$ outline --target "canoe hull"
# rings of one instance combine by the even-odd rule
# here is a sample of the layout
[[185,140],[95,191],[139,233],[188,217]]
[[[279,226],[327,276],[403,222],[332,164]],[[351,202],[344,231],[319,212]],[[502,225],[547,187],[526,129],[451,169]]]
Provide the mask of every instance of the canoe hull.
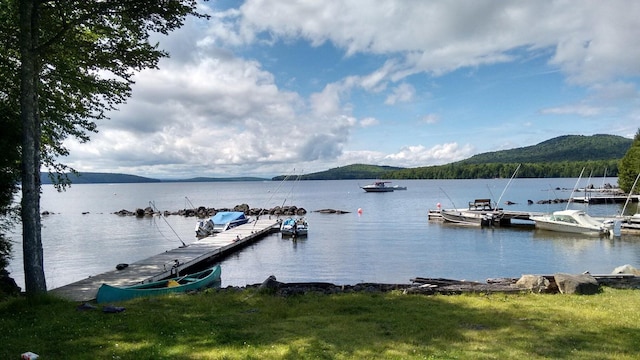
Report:
[[[97,293],[96,300],[99,303],[114,302],[129,300],[134,298],[155,296],[182,292],[193,291],[208,287],[220,280],[221,272],[220,266],[216,265],[215,267],[193,274],[176,279],[171,279],[125,287],[117,287],[106,284],[102,284]],[[172,281],[180,281],[176,286],[168,286],[168,282]]]

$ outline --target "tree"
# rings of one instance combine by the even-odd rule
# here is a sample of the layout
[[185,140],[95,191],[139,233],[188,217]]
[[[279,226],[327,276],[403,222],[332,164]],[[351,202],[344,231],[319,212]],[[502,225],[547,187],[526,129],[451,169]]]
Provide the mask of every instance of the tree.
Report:
[[19,118],[22,125],[20,141],[22,194],[21,213],[23,228],[23,245],[26,294],[35,294],[46,291],[46,283],[44,274],[40,219],[40,172],[43,165],[58,175],[68,167],[56,161],[69,153],[62,142],[70,136],[88,142],[90,133],[96,131],[96,120],[104,119],[107,111],[124,102],[131,92],[132,77],[136,71],[147,68],[156,68],[159,59],[169,55],[148,41],[152,33],[166,34],[182,26],[187,16],[204,17],[196,11],[197,0],[150,0],[146,1],[124,0],[95,1],[75,0],[2,0],[2,21],[9,21],[7,28],[15,27],[18,37],[15,42],[5,42],[4,57],[15,64],[19,79]]
[[638,129],[631,146],[624,156],[620,161],[618,179],[618,184],[622,190],[628,193],[632,192],[636,193],[640,193],[640,190],[637,184],[635,189],[632,189],[636,178],[640,172],[640,129]]
[[[20,178],[20,127],[18,107],[19,92],[18,79],[15,63],[11,61],[11,57],[15,58],[16,52],[10,53],[8,49],[14,39],[9,36],[0,36],[0,49],[4,49],[0,53],[0,78],[4,82],[0,87],[0,134],[0,271],[7,267],[12,253],[12,245],[6,234],[17,222],[17,209],[14,205],[13,199],[18,190],[18,185]],[[1,6],[0,11],[0,34],[12,34],[15,25],[12,26],[10,21],[1,21],[8,18],[9,7]]]

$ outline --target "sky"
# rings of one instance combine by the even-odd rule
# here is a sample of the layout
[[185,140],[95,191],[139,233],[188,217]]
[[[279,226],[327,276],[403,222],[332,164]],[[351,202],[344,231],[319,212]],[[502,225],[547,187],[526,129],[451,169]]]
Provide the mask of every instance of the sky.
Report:
[[469,158],[475,154],[533,145],[561,135],[611,134],[632,138],[640,127],[640,1],[550,1],[454,0],[450,1],[374,0],[322,1],[214,0],[200,4],[200,11],[211,15],[209,20],[190,18],[184,27],[166,36],[152,37],[171,57],[161,60],[158,69],[137,72],[131,98],[97,125],[99,132],[83,145],[69,138],[70,155],[59,160],[79,171],[124,173],[163,179],[248,176],[267,177],[284,174],[304,174],[357,163],[408,167],[440,165]]

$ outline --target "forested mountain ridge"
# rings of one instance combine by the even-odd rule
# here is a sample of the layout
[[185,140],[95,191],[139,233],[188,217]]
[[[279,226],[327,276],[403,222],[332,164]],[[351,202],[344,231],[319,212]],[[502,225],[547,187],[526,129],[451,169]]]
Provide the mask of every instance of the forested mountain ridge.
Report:
[[464,164],[497,163],[528,163],[574,161],[588,161],[621,159],[632,144],[634,140],[614,135],[597,134],[591,136],[571,135],[560,136],[540,143],[536,145],[506,150],[477,154],[468,159],[457,162]]
[[[404,169],[400,167],[383,166],[360,164],[353,164],[345,166],[334,168],[325,171],[307,174],[298,177],[302,180],[334,180],[338,179],[342,180],[351,179],[373,179],[382,177],[391,172]],[[296,180],[298,176],[290,176],[280,175],[271,179],[277,181],[283,180],[286,176],[290,180]]]
[[[357,164],[331,169],[324,172],[302,175],[300,179],[372,179],[376,178],[397,179],[448,179],[503,178],[512,176],[517,166],[521,164],[518,174],[519,177],[535,177],[540,178],[549,177],[578,177],[582,169],[596,176],[601,176],[606,172],[606,176],[617,176],[619,161],[631,146],[634,140],[614,135],[597,134],[592,136],[572,135],[561,136],[547,140],[536,145],[475,155],[468,159],[444,165],[409,168],[398,168]],[[274,177],[274,180],[282,180],[284,176]]]
[[[511,177],[517,166],[522,164],[517,177],[578,177],[582,169],[586,171],[585,176],[591,173],[595,176],[601,176],[606,172],[606,176],[618,176],[618,163],[633,144],[633,140],[619,136],[598,134],[590,136],[568,135],[553,138],[532,146],[478,154],[464,160],[444,165],[409,168],[360,164],[354,164],[330,169],[325,171],[301,175],[300,180],[380,179],[461,179]],[[173,180],[162,180],[125,174],[103,173],[81,173],[68,175],[73,184],[92,183],[138,183],[161,182],[198,182],[221,181],[261,181],[267,179],[246,177],[228,178],[196,178]],[[289,181],[297,179],[297,175],[280,175],[271,179],[278,181],[287,177]],[[52,184],[47,174],[41,174],[42,184]]]
[[[115,173],[80,172],[78,173],[68,173],[67,175],[72,184],[109,183],[144,183],[159,182],[161,180],[144,177],[134,175]],[[41,184],[53,184],[47,173],[41,173]]]
[[[72,173],[66,174],[71,182],[72,184],[107,183],[146,183],[169,182],[219,182],[242,181],[264,181],[269,179],[253,177],[239,177],[221,178],[201,177],[175,180],[171,179],[164,179],[164,180],[133,175],[116,173],[106,173],[80,172],[76,174]],[[41,173],[41,184],[53,184],[47,173]]]

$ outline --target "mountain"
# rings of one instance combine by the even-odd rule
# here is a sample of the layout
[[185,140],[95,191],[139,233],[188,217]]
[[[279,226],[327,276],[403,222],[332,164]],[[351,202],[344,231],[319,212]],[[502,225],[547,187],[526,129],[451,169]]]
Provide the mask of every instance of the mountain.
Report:
[[[186,179],[170,180],[163,180],[138,176],[134,175],[115,173],[106,173],[80,172],[76,174],[71,173],[67,174],[72,184],[105,183],[146,183],[169,182],[218,182],[241,181],[266,181],[270,179],[251,177],[217,178],[199,177]],[[41,184],[53,184],[47,173],[41,173]]]
[[[324,180],[347,179],[374,179],[384,177],[387,173],[395,171],[404,169],[400,167],[382,166],[359,164],[353,164],[346,166],[334,168],[325,171],[302,175],[300,177],[301,180]],[[280,181],[286,178],[285,174],[273,178],[271,180]],[[289,180],[296,180],[297,176],[289,176]]]
[[199,177],[186,179],[168,180],[160,180],[163,182],[223,182],[244,181],[268,181],[269,179],[254,177],[241,177],[221,178]]
[[597,134],[592,136],[572,135],[567,135],[554,138],[532,146],[479,154],[458,162],[460,164],[505,163],[529,163],[571,161],[588,161],[621,159],[632,144],[633,140],[619,136],[611,135]]
[[[501,177],[511,176],[517,164],[524,164],[518,175],[524,177],[577,177],[581,169],[586,167],[590,170],[595,170],[594,174],[601,174],[606,170],[608,176],[617,176],[617,163],[633,144],[633,140],[619,136],[602,134],[597,134],[592,136],[572,135],[559,136],[532,146],[478,154],[464,160],[444,165],[413,168],[407,168],[361,164],[354,164],[330,169],[325,171],[301,175],[300,180],[380,179],[435,179]],[[264,181],[269,179],[250,177],[218,178],[201,177],[173,180],[162,180],[126,174],[100,173],[83,172],[77,175],[69,173],[69,177],[73,184],[94,183],[141,183],[164,182],[209,182],[232,181]],[[41,173],[42,184],[52,184],[47,173]],[[286,176],[282,175],[271,178],[277,181],[283,180]],[[294,181],[296,176],[290,177]]]
[[[617,176],[617,164],[631,146],[634,140],[619,136],[598,134],[593,136],[569,135],[557,137],[531,146],[478,154],[464,160],[444,165],[412,168],[398,168],[382,166],[356,164],[332,169],[317,173],[302,175],[300,179],[322,179],[326,180],[349,179],[373,179],[377,178],[396,179],[457,179],[507,177],[511,176],[518,164],[523,164],[517,176],[524,177],[578,177],[582,168],[586,168],[596,174],[602,174],[606,171],[608,176]],[[285,176],[277,176],[273,180],[282,180]]]
[[[72,184],[104,183],[149,183],[160,182],[160,180],[133,175],[114,173],[105,173],[81,172],[76,174],[72,173],[67,174]],[[47,173],[41,173],[41,184],[53,184]]]

